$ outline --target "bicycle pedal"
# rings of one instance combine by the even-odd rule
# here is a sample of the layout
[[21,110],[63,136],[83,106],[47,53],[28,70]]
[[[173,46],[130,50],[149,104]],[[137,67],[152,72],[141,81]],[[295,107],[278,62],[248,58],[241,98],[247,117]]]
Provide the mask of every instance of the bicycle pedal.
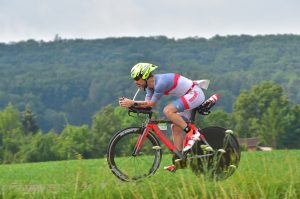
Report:
[[226,130],[225,133],[228,134],[233,134],[233,131],[231,130]]
[[160,150],[161,148],[161,146],[153,146],[152,149],[156,150]]

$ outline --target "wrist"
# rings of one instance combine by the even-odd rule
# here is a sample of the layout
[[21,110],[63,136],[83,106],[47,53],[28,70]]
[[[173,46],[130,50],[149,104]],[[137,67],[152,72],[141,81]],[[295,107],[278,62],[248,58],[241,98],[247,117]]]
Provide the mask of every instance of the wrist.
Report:
[[138,107],[139,104],[137,102],[133,101],[133,107]]

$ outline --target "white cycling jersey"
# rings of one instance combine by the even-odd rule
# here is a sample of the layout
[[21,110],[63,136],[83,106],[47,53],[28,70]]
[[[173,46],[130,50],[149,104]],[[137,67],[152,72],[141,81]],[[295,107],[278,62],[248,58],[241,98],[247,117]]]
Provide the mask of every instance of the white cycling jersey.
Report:
[[146,88],[146,95],[145,100],[150,101],[156,102],[164,95],[168,95],[180,97],[178,99],[173,101],[172,104],[177,108],[178,112],[182,112],[186,110],[190,110],[199,106],[205,99],[204,93],[200,87],[196,85],[193,81],[185,77],[175,73],[169,73],[165,74],[154,74],[154,89]]

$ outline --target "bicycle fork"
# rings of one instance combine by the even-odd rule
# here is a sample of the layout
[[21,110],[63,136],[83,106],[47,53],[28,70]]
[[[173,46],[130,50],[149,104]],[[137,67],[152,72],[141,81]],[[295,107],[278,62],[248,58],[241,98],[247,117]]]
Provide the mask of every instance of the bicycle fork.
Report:
[[147,136],[148,136],[149,130],[148,128],[144,128],[143,132],[139,137],[135,146],[132,153],[132,156],[135,156],[133,157],[137,156],[140,150],[140,149],[144,142]]

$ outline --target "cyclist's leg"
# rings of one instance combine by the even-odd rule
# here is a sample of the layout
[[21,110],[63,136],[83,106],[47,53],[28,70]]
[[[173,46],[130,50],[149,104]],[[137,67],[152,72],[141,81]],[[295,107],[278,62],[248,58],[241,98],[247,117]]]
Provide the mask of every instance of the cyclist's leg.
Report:
[[[189,119],[190,119],[191,114],[191,110],[199,106],[205,99],[205,97],[203,91],[198,87],[194,87],[190,92],[176,100],[171,103],[175,107],[178,112],[182,112],[179,114]],[[181,124],[181,126],[177,125],[180,127],[187,133],[187,137],[185,142],[184,143],[184,149],[182,150],[186,151],[190,149],[198,138],[200,137],[200,133],[191,129],[183,119],[181,118],[184,123]],[[176,124],[178,124],[176,120],[172,120],[172,118],[168,118]]]
[[[171,125],[173,141],[175,146],[177,150],[182,151],[183,147],[184,136],[183,133],[182,128],[174,124]],[[185,161],[180,161],[176,162],[176,159],[180,159],[179,158],[175,153],[172,158],[172,163],[174,164],[164,167],[165,170],[173,172],[177,170],[178,169],[182,169],[187,167],[187,162]],[[191,116],[191,110],[185,110],[184,112],[176,113],[179,115],[183,118],[189,120]]]
[[173,102],[169,104],[164,108],[164,110],[163,111],[167,118],[171,121],[177,126],[182,129],[184,129],[185,128],[187,124],[182,118],[179,114],[177,114],[179,110],[174,106]]
[[[183,143],[185,135],[183,135],[183,133],[182,128],[177,125],[173,124],[171,126],[172,131],[172,135],[175,147],[180,151],[182,151],[183,145]],[[191,116],[191,110],[186,110],[184,111],[176,114],[180,115],[185,121],[186,121],[190,120]]]
[[171,125],[172,133],[173,141],[175,146],[178,151],[182,151],[183,145],[182,145],[184,138],[182,131],[182,130],[183,129],[178,126],[174,124]]
[[164,113],[169,120],[170,120],[176,125],[182,129],[186,128],[187,124],[179,114],[176,113],[180,112],[184,112],[188,113],[191,110],[197,107],[202,103],[204,102],[205,98],[203,91],[199,87],[195,86],[190,92],[174,101],[166,106],[164,109]]
[[[182,129],[186,127],[186,123],[183,119],[180,114],[177,113],[178,111],[175,106],[171,103],[164,108],[164,112],[167,118],[173,122],[172,127],[172,135],[174,144],[176,148],[180,151],[182,151],[183,147],[183,142],[184,138]],[[176,165],[175,160],[179,158],[174,154],[173,158],[172,156],[172,161],[173,165],[168,166],[164,167],[165,170],[173,172],[177,169],[186,167],[184,166],[186,165],[181,165],[186,163],[184,163],[179,162]]]
[[[177,150],[182,151],[183,147],[183,142],[184,138],[182,130],[179,126],[173,124],[171,125],[173,141],[175,146]],[[175,153],[172,158],[172,165],[165,166],[164,169],[171,172],[175,172],[177,169],[181,169],[186,167],[186,161],[181,161],[177,162],[174,160],[179,159]]]

